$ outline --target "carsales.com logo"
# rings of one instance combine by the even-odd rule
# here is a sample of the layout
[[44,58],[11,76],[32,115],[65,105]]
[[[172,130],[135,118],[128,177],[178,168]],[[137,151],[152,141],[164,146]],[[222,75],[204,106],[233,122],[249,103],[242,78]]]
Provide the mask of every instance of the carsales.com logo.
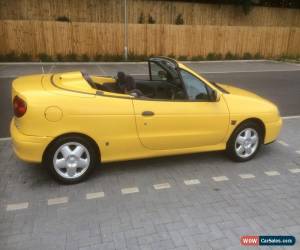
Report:
[[241,236],[240,240],[240,244],[244,246],[263,246],[261,245],[270,246],[268,245],[277,246],[291,246],[295,244],[296,240],[297,239],[293,236]]

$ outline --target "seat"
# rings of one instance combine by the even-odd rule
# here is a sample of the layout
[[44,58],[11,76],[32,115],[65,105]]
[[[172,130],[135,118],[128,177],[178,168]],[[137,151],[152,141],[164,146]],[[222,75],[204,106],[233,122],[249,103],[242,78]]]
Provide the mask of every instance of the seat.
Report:
[[144,96],[142,92],[141,90],[140,92],[140,90],[136,88],[136,83],[133,77],[129,75],[128,74],[125,78],[125,83],[123,87],[123,89],[124,93],[135,96],[135,97],[139,97]]
[[125,83],[125,80],[126,76],[124,72],[119,72],[117,73],[116,82],[114,83],[104,83],[102,84],[103,90],[108,92],[123,93],[121,85],[122,87]]

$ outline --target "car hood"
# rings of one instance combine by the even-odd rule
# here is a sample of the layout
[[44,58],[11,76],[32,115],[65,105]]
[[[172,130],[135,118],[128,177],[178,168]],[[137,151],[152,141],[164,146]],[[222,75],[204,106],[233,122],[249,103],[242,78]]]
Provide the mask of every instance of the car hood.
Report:
[[226,101],[227,104],[231,113],[239,114],[243,114],[248,113],[246,114],[269,113],[274,113],[279,114],[279,112],[277,106],[268,100],[257,95],[249,91],[239,88],[235,87],[225,84],[221,84],[217,83],[217,85],[224,89],[224,90],[228,92],[228,94],[225,93],[223,96]]
[[227,84],[218,83],[216,84],[225,90],[230,94],[241,96],[255,98],[257,98],[266,100],[256,94],[241,88],[235,87],[232,86]]

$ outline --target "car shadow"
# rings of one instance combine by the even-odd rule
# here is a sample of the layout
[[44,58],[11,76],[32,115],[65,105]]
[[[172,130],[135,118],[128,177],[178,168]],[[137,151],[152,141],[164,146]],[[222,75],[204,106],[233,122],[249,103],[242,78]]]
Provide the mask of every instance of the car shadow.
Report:
[[105,163],[98,166],[95,170],[94,175],[90,178],[97,178],[97,176],[106,175],[106,176],[110,175],[142,171],[143,172],[152,171],[156,169],[163,169],[167,170],[176,167],[183,167],[187,165],[192,165],[204,163],[206,164],[226,161],[229,161],[224,152],[222,150],[217,152],[213,152],[197,153],[180,155],[172,156],[165,156],[152,158],[133,160],[124,161],[109,163]]
[[[111,176],[127,174],[141,173],[147,174],[147,172],[151,172],[158,170],[170,171],[174,168],[183,168],[190,165],[213,164],[221,163],[225,161],[230,161],[222,150],[218,152],[212,152],[188,154],[173,156],[168,156],[144,159],[124,161],[109,163],[99,164],[86,182],[93,181],[100,181],[103,176],[107,177]],[[33,188],[44,186],[55,186],[60,184],[53,180],[49,171],[41,164],[25,163],[17,160],[17,164],[21,165],[22,171],[26,170],[26,178],[23,177],[22,184],[29,185]]]

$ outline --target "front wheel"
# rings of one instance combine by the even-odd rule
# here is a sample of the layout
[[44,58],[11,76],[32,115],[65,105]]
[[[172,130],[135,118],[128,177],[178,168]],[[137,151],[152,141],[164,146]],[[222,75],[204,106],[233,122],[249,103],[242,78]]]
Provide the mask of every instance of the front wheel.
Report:
[[50,147],[46,155],[45,162],[55,179],[63,183],[68,184],[77,183],[85,179],[91,173],[95,166],[97,161],[97,153],[93,146],[89,141],[84,138],[77,136],[68,136],[63,138],[60,138],[53,143]]
[[260,126],[253,122],[249,121],[242,124],[236,129],[228,141],[226,150],[229,157],[235,161],[242,162],[247,161],[253,158],[258,151],[262,142],[262,134]]

